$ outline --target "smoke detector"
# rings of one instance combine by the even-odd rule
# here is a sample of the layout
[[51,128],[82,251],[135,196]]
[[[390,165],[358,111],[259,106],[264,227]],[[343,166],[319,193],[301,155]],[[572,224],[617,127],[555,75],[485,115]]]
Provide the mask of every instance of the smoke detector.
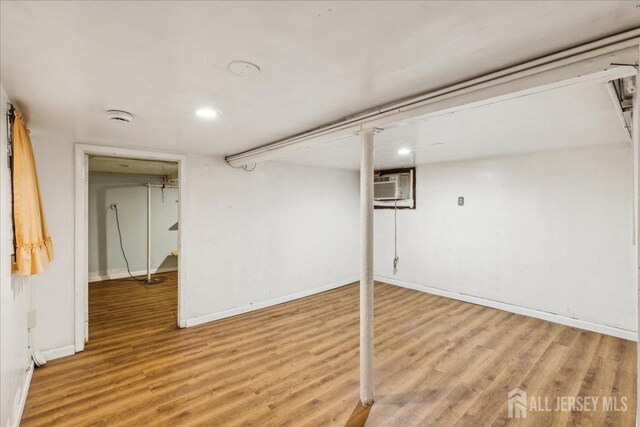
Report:
[[133,120],[134,116],[130,113],[126,111],[120,110],[108,110],[107,112],[107,116],[110,121],[114,121],[118,122],[129,123]]
[[248,77],[253,76],[258,74],[262,71],[259,66],[253,63],[245,61],[234,61],[229,63],[227,67],[229,71],[237,76],[242,77]]

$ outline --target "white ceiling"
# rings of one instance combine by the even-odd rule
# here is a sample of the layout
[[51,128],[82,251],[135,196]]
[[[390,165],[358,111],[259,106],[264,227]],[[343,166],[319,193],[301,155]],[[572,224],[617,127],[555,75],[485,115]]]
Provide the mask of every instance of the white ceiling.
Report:
[[169,180],[175,180],[178,176],[178,165],[174,162],[155,161],[108,157],[90,157],[89,162],[89,168],[90,172],[116,173],[139,175],[164,176]]
[[[238,152],[307,130],[375,106],[459,81],[638,26],[640,10],[633,1],[539,2],[78,2],[0,2],[0,71],[3,85],[8,95],[24,110],[33,131],[53,133],[75,142],[221,155]],[[258,63],[263,72],[254,77],[238,77],[227,70],[226,65],[237,59]],[[137,116],[130,126],[107,122],[104,112],[109,109],[125,109]],[[194,110],[207,104],[225,113],[217,121],[205,122],[195,117]]]
[[[613,144],[623,144],[629,141],[629,133],[622,125],[605,84],[599,84],[571,86],[452,113],[440,115],[382,131],[375,135],[375,169],[387,169],[431,163],[486,157],[500,156],[558,149]],[[359,169],[360,153],[360,140],[358,136],[354,136],[288,155],[278,160],[285,162],[355,170]],[[409,155],[398,155],[399,148],[411,149]]]

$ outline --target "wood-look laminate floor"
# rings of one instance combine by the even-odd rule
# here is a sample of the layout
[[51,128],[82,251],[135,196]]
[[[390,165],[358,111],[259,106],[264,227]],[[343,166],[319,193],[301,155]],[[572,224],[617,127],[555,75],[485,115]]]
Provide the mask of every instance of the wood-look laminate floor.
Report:
[[[51,362],[35,371],[23,419],[23,426],[127,426],[310,425],[434,426],[535,425],[634,426],[635,408],[636,349],[633,342],[384,284],[375,284],[375,361],[376,403],[370,408],[358,407],[358,288],[356,284],[262,310],[187,329],[176,328],[176,277],[172,274],[170,283],[150,288],[125,280],[97,283],[90,286],[90,340],[83,353]],[[601,405],[591,412],[529,412],[526,419],[508,419],[507,393],[518,386],[534,397],[547,398],[551,410],[556,396],[610,396],[627,399],[627,411],[604,411]]]

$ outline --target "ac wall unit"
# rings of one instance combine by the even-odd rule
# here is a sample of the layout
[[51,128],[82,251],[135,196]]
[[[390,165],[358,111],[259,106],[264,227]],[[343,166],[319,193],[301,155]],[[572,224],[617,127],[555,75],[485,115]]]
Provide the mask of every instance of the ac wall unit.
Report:
[[404,200],[409,199],[411,194],[410,187],[411,183],[410,174],[406,173],[400,173],[398,174],[392,174],[376,177],[374,177],[374,199],[380,201]]

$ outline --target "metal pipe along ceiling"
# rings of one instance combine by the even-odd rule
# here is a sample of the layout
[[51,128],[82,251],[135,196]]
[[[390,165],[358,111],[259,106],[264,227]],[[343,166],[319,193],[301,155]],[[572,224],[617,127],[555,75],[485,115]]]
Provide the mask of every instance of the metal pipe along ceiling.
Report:
[[299,146],[315,143],[320,139],[326,140],[339,135],[349,136],[359,131],[376,126],[373,122],[384,117],[389,118],[397,117],[406,112],[424,105],[451,98],[489,87],[496,86],[571,64],[624,49],[637,46],[640,42],[640,28],[632,30],[589,43],[479,77],[418,96],[388,105],[379,107],[373,110],[302,133],[289,138],[264,145],[250,150],[227,156],[225,159],[228,164],[235,167],[266,160],[275,157],[274,152],[295,146]]

